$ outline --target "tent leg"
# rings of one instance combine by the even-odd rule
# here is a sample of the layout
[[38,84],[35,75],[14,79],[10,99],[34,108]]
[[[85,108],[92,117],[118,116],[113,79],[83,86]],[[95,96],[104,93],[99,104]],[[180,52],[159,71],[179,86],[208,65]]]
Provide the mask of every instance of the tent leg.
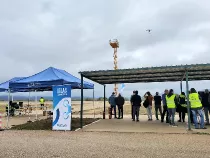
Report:
[[104,85],[104,106],[103,115],[103,119],[105,119],[105,114],[106,102],[106,85]]
[[29,106],[30,102],[30,92],[29,92],[28,105],[28,114],[29,120],[26,122],[32,122],[30,118],[30,104]]
[[8,107],[7,120],[7,129],[9,129],[9,119],[10,111],[9,113],[10,109],[10,89],[8,89]]
[[94,119],[95,117],[95,101],[94,88],[93,91],[93,105],[94,115]]
[[83,95],[83,76],[81,73],[81,101],[80,114],[80,128],[83,128],[83,98],[84,100]]
[[36,110],[36,120],[38,120],[37,107],[38,106],[37,103],[37,91],[35,89],[35,98]]
[[191,126],[190,113],[190,109],[189,96],[189,91],[188,78],[188,71],[186,71],[186,87],[187,101],[187,105],[188,119],[188,130],[190,131],[191,130]]

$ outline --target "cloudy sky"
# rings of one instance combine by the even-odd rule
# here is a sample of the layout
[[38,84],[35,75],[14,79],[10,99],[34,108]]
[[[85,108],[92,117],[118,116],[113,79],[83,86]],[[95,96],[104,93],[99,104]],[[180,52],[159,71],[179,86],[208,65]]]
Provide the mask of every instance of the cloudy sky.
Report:
[[[2,82],[16,76],[29,76],[46,68],[51,66],[63,69],[78,77],[79,77],[78,71],[88,70],[113,69],[113,51],[109,44],[109,39],[116,38],[120,41],[120,47],[118,51],[118,58],[119,68],[131,68],[151,66],[203,63],[210,63],[210,12],[209,8],[210,4],[209,0],[131,0],[82,0],[38,0],[34,1],[24,0],[0,0],[0,52],[1,56],[0,77],[0,81]],[[179,93],[179,83],[152,83],[148,84],[127,84],[123,93],[128,97],[133,89],[138,89],[142,95],[147,89],[153,93],[157,91],[161,92],[166,88],[173,88]],[[191,82],[191,86],[201,89],[210,88],[209,82]],[[99,96],[103,94],[103,87],[96,83],[96,95]],[[113,85],[109,85],[107,91],[107,96],[113,91]],[[85,92],[85,95],[92,95],[91,90]],[[73,95],[80,95],[79,91],[74,91]],[[151,34],[145,31],[152,28]]]

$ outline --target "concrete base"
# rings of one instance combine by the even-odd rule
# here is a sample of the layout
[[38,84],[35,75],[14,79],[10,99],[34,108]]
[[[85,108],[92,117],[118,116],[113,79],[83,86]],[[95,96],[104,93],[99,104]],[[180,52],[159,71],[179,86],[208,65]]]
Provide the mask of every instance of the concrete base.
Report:
[[147,121],[147,116],[142,115],[141,117],[140,115],[140,122],[133,122],[131,118],[117,119],[108,119],[102,120],[83,129],[83,131],[100,132],[133,132],[137,133],[141,132],[146,133],[163,133],[168,134],[166,133],[173,134],[178,134],[197,133],[209,133],[210,135],[210,129],[204,130],[197,130],[193,129],[190,131],[189,132],[188,127],[186,121],[185,123],[181,122],[181,123],[176,122],[176,123],[178,126],[177,127],[173,127],[166,123],[165,122],[163,123],[162,124],[160,120]]

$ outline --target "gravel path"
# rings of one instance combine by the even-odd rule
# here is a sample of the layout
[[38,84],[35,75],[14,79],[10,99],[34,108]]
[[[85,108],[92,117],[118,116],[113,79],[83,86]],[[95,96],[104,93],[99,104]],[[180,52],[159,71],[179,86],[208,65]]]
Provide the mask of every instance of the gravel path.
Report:
[[156,157],[165,158],[179,158],[186,157],[195,158],[200,157],[205,158],[210,157],[210,136],[206,135],[199,135],[189,134],[191,135],[183,134],[185,135],[177,134],[162,134],[130,133],[122,133],[100,132],[66,132],[44,131],[5,131],[0,133],[0,157],[11,158],[9,157],[22,158],[51,158],[65,157],[80,158],[109,158],[113,157],[118,158],[128,157],[145,158],[152,158]]

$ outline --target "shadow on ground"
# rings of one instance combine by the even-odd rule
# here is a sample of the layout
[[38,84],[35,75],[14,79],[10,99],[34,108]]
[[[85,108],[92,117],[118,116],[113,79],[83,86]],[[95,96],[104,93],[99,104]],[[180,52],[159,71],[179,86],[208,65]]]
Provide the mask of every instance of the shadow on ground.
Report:
[[[19,125],[15,125],[10,129],[13,130],[52,130],[52,120],[51,118],[47,118],[49,119],[40,120]],[[71,126],[72,130],[73,131],[79,128],[80,128],[80,119],[78,118],[72,118]],[[83,126],[84,126],[93,122],[99,119],[88,118],[84,118],[83,121]]]

